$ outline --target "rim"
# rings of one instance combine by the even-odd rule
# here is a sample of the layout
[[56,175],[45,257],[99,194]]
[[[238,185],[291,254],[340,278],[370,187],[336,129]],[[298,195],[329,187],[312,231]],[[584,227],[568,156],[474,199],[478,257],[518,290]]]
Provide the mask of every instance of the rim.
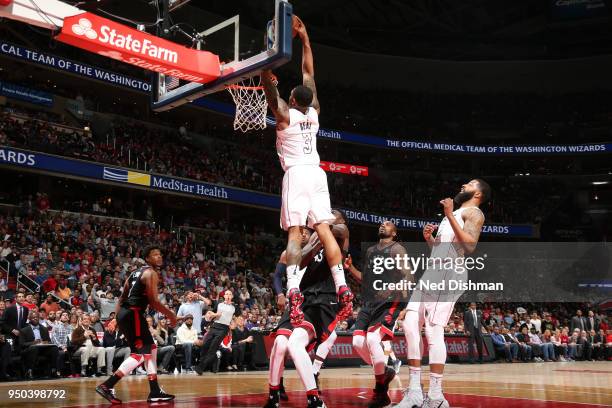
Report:
[[226,85],[226,89],[245,90],[253,91],[258,90],[262,90],[265,88],[262,86],[246,86],[235,84],[229,84],[231,85]]

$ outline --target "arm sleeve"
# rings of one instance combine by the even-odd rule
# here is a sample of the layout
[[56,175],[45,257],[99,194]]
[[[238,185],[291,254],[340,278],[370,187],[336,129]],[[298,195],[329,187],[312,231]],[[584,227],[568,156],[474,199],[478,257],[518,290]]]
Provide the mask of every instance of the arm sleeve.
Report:
[[284,274],[285,276],[287,265],[282,263],[277,263],[273,279],[273,288],[276,295],[280,295],[283,291],[282,286],[282,278]]

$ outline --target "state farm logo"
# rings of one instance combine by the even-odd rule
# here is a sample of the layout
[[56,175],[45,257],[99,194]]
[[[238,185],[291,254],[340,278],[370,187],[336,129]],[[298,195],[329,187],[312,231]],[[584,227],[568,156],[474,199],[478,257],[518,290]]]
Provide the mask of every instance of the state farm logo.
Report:
[[80,35],[84,35],[88,38],[93,40],[97,38],[97,32],[92,29],[92,25],[91,21],[85,18],[80,18],[77,24],[72,24],[72,30],[75,34]]
[[[109,45],[113,47],[171,63],[178,63],[178,54],[177,52],[155,44],[148,38],[139,39],[131,34],[123,34],[116,29],[104,24],[100,26],[98,31],[95,30],[91,21],[86,18],[80,18],[77,24],[72,24],[72,32],[79,36],[84,36],[91,40],[96,40],[101,43]],[[117,59],[122,59],[122,54],[117,51],[105,51],[102,55]]]

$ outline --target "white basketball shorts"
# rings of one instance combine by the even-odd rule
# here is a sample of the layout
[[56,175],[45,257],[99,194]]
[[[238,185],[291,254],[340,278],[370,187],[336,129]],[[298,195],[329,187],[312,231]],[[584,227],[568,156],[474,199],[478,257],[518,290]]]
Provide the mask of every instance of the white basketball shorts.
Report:
[[326,174],[319,166],[307,165],[298,165],[290,168],[286,171],[283,178],[282,191],[282,199],[280,223],[281,227],[285,230],[292,226],[308,226],[312,228],[315,225],[324,222],[331,223],[336,219],[331,212],[331,207]]

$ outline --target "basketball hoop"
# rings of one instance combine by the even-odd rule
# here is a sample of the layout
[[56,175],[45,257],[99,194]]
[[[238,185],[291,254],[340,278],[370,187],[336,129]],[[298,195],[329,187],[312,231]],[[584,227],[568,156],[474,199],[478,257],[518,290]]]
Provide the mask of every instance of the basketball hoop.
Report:
[[264,130],[267,126],[266,119],[267,107],[267,103],[263,87],[261,83],[261,77],[259,75],[242,80],[234,84],[227,85],[226,88],[231,95],[236,106],[235,116],[233,126],[235,130],[239,130],[245,133],[252,130]]

